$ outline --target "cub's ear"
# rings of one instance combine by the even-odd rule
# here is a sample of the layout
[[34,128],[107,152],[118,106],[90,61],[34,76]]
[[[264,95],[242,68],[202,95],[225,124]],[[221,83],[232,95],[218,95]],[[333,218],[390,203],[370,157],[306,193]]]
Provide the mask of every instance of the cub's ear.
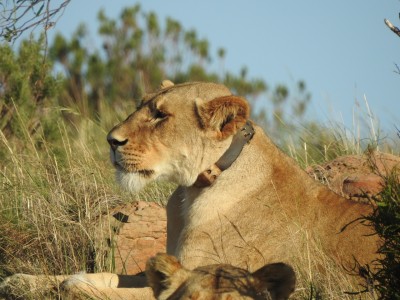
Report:
[[152,289],[156,299],[163,291],[168,289],[171,286],[172,282],[171,278],[182,266],[177,259],[173,256],[168,255],[163,253],[158,253],[157,255],[149,259],[146,264],[146,275],[148,284]]
[[206,102],[199,98],[196,99],[196,107],[201,126],[205,129],[209,129],[215,132],[217,139],[222,140],[236,133],[241,128],[244,126],[249,116],[250,109],[246,99],[231,95],[229,96],[220,97],[207,102]]
[[296,278],[294,270],[289,265],[282,263],[274,263],[266,265],[253,273],[252,276],[255,280],[256,284],[255,287],[258,293],[269,294],[270,298],[276,300],[282,300],[290,298],[288,297],[295,291]]

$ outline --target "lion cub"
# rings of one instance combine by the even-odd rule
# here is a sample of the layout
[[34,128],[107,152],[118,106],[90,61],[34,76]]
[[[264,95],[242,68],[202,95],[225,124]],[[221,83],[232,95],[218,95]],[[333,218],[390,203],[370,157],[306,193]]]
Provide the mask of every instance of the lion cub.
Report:
[[293,269],[289,266],[283,263],[278,263],[268,264],[253,273],[248,271],[231,265],[223,264],[208,265],[189,270],[183,267],[175,257],[165,254],[159,254],[148,260],[146,268],[146,274],[148,283],[153,290],[154,296],[160,300],[176,300],[187,299],[210,300],[239,299],[264,299],[279,300],[287,299],[294,290],[296,278]]

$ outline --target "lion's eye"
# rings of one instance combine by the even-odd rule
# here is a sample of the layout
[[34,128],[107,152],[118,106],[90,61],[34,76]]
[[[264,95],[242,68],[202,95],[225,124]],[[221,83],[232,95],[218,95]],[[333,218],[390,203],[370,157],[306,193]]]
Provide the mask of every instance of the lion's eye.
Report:
[[153,116],[154,116],[155,119],[163,119],[167,117],[168,115],[164,112],[160,110],[156,109]]

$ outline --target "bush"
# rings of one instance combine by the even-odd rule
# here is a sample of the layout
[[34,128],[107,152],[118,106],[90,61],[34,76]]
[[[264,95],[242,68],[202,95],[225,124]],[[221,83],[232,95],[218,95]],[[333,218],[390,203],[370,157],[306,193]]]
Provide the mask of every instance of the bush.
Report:
[[[51,73],[52,65],[44,56],[43,43],[42,38],[37,41],[23,41],[18,52],[12,50],[10,46],[6,44],[0,44],[0,100],[0,111],[1,115],[0,122],[0,129],[8,136],[21,134],[15,122],[18,118],[23,118],[26,123],[27,127],[31,133],[35,131],[38,119],[43,118],[46,114],[45,108],[56,104],[55,99],[57,95],[59,86],[58,81]],[[17,117],[16,106],[19,110],[19,114]]]
[[389,174],[382,177],[384,181],[384,188],[380,194],[380,199],[376,201],[376,208],[371,216],[366,217],[367,220],[371,221],[375,231],[381,237],[383,242],[378,251],[382,256],[377,260],[378,266],[377,270],[372,271],[370,275],[379,294],[379,299],[391,300],[400,299],[400,210],[400,176],[399,169],[395,169]]

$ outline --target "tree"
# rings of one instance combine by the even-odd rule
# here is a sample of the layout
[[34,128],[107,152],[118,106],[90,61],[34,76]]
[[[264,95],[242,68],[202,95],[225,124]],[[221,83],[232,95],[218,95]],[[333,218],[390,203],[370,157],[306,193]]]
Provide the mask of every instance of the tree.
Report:
[[0,9],[3,9],[0,13],[0,27],[1,29],[0,36],[4,41],[13,42],[25,32],[29,30],[32,30],[40,26],[45,32],[56,24],[57,19],[62,13],[71,0],[63,0],[59,3],[53,4],[57,1],[47,0],[8,0],[0,2]]
[[[110,19],[102,9],[98,14],[98,19],[100,24],[98,32],[102,43],[102,49],[86,49],[83,45],[88,37],[84,25],[80,25],[73,36],[68,40],[59,33],[50,47],[50,56],[53,61],[63,67],[66,75],[64,84],[67,92],[61,97],[62,105],[74,106],[83,114],[93,116],[101,116],[101,106],[106,103],[116,109],[122,108],[130,101],[138,103],[144,93],[156,90],[163,79],[168,78],[177,83],[196,80],[222,82],[228,86],[236,93],[249,98],[254,98],[268,89],[266,83],[260,79],[248,79],[244,70],[239,76],[229,72],[220,75],[211,70],[212,57],[208,40],[199,37],[195,30],[185,30],[178,21],[168,18],[162,24],[154,12],[143,12],[139,5],[123,9],[117,20]],[[225,55],[225,50],[218,49],[218,57],[221,61]]]
[[[394,33],[400,37],[400,29],[393,25],[388,19],[384,19],[385,24],[389,27],[389,29],[393,31]],[[399,13],[399,17],[400,19],[400,15]]]
[[23,41],[20,46],[19,51],[15,53],[9,45],[4,44],[0,46],[0,130],[8,137],[12,135],[18,138],[23,134],[19,128],[18,123],[22,121],[25,125],[27,131],[31,134],[35,133],[38,129],[39,123],[39,119],[46,120],[44,111],[45,107],[56,105],[55,97],[58,92],[58,80],[51,75],[52,65],[49,61],[44,60],[44,52],[42,48],[43,40],[39,38],[39,41]]
[[[116,111],[121,117],[137,105],[144,93],[156,90],[163,79],[169,79],[177,83],[189,81],[210,81],[223,83],[235,94],[242,96],[255,103],[252,118],[264,125],[268,132],[276,141],[281,142],[285,133],[293,133],[296,127],[293,121],[294,117],[301,118],[305,113],[310,97],[304,82],[300,81],[291,89],[282,84],[270,89],[263,79],[249,77],[247,68],[243,67],[238,74],[224,70],[224,59],[227,54],[225,49],[219,48],[215,54],[210,50],[210,43],[193,29],[186,30],[178,21],[171,18],[160,20],[154,12],[144,12],[139,5],[123,8],[117,19],[112,19],[101,9],[98,14],[99,25],[98,34],[102,47],[87,47],[89,36],[84,24],[79,25],[71,37],[66,37],[59,33],[49,44],[48,56],[46,61],[46,51],[40,54],[47,66],[55,65],[57,70],[63,70],[57,97],[57,105],[68,108],[63,115],[76,124],[84,116],[103,122],[108,111]],[[51,14],[44,1],[19,1],[13,1],[16,11],[25,7],[43,18]],[[42,38],[40,51],[47,50],[47,40]],[[58,9],[64,8],[70,2],[64,0]]]

